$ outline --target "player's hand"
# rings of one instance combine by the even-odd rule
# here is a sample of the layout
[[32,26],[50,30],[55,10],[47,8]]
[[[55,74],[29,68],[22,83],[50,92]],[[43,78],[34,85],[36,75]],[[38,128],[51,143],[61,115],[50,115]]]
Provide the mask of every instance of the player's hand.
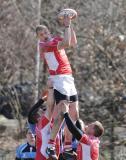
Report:
[[71,19],[69,15],[65,14],[64,17],[64,23],[65,27],[67,27],[71,25]]
[[45,101],[47,101],[48,94],[48,90],[44,90],[41,95],[41,98]]

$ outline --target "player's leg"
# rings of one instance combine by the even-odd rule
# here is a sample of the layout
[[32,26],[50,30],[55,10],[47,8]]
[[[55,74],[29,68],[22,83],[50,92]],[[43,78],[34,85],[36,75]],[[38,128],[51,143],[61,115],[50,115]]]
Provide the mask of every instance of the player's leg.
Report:
[[47,108],[46,115],[48,119],[51,119],[52,118],[52,114],[54,110],[55,101],[54,98],[54,93],[52,81],[49,79],[47,82],[48,91],[47,102]]
[[[70,99],[71,102],[69,104],[69,112],[71,117],[74,122],[76,122],[79,117],[78,101],[78,98],[76,94],[75,96],[71,96]],[[71,150],[72,150],[72,135],[69,131],[67,127],[65,127],[65,144],[64,149],[68,151]]]
[[47,102],[47,110],[46,114],[49,119],[51,119],[54,108],[55,103],[54,98],[54,90],[52,89],[48,89],[48,93]]
[[[51,139],[54,139],[54,141],[59,130],[63,120],[63,118],[60,113],[61,113],[61,107],[60,103],[56,106],[58,114],[55,120],[54,121],[54,122],[51,133]],[[68,102],[64,101],[66,100],[60,102],[66,103]]]
[[54,95],[56,102],[55,109],[53,109],[57,111],[57,115],[56,115],[53,127],[51,133],[51,139],[55,139],[58,132],[60,128],[61,124],[63,120],[63,118],[60,113],[61,113],[62,109],[62,103],[68,103],[68,98],[69,100],[68,96],[62,94],[58,91],[55,89],[54,90]]
[[[77,94],[70,96],[70,98],[69,111],[70,115],[74,122],[75,121],[78,119],[79,119],[79,109],[78,98],[78,94]],[[74,85],[73,83],[73,87],[76,87]]]
[[68,97],[62,94],[56,90],[54,90],[55,100],[56,98],[56,103],[57,105],[55,106],[57,111],[57,115],[54,122],[51,132],[50,139],[48,145],[47,151],[48,155],[54,159],[57,159],[57,157],[55,153],[55,141],[57,134],[60,129],[61,125],[63,121],[63,116],[61,115],[62,107],[62,103],[67,103],[68,105]]
[[[62,109],[62,103],[58,103],[63,101],[61,100],[66,100],[68,101],[64,103],[68,103],[69,99],[70,96],[65,96],[68,95],[73,95],[77,94],[76,89],[74,85],[74,79],[73,77],[69,75],[68,76],[64,75],[66,76],[57,76],[52,78],[53,84],[54,87],[58,89],[56,90],[55,88],[54,92],[54,96],[56,101],[56,104],[59,104],[55,107],[57,107],[57,110],[58,116],[57,116],[51,132],[51,136],[47,150],[48,149],[52,149],[52,147],[54,152],[55,148],[55,139],[58,132],[60,128],[61,124],[63,120],[63,118],[60,113]],[[70,140],[71,139],[72,139],[70,135],[70,131],[68,136]],[[49,154],[51,154],[50,152]],[[52,150],[51,151],[52,153]]]

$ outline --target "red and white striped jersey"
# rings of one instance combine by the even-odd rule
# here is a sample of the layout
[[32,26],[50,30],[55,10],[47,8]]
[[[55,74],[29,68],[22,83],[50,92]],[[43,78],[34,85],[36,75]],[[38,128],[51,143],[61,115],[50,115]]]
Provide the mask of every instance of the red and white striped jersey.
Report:
[[77,160],[98,160],[99,154],[99,144],[100,142],[98,138],[93,136],[89,136],[85,134],[84,134],[80,141],[80,142],[77,149]]
[[[51,123],[49,120],[46,116],[43,115],[39,121],[38,122],[36,126],[36,156],[35,160],[45,160],[49,157],[48,156],[46,153],[46,149],[48,145],[48,143],[50,136],[51,128],[53,121]],[[57,135],[56,142],[56,146],[57,154],[59,154],[60,145],[59,142],[60,141],[58,136]]]
[[46,141],[44,143],[43,138],[44,140],[43,135],[44,137],[46,133],[47,135],[47,130],[50,130],[50,123],[48,119],[49,118],[47,118],[44,116],[43,115],[36,125],[36,156],[35,160],[45,160],[47,159],[46,155],[47,157],[45,150],[43,154],[41,152],[41,148],[45,147],[48,143],[48,138],[45,138]]
[[43,57],[48,67],[50,75],[54,75],[67,74],[72,74],[72,70],[67,56],[64,49],[60,50],[57,49],[57,44],[58,46],[59,41],[62,41],[62,38],[60,37],[55,37],[50,40],[51,41],[45,42],[41,42],[39,43],[41,50],[42,48],[41,54],[40,52],[42,59]]

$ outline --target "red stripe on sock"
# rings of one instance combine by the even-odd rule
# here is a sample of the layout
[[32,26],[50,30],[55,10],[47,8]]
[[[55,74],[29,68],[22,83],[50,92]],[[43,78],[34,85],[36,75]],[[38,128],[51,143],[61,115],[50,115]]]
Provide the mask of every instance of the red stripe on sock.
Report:
[[65,142],[65,145],[71,145],[71,142]]
[[48,143],[49,144],[55,144],[55,140],[50,139]]

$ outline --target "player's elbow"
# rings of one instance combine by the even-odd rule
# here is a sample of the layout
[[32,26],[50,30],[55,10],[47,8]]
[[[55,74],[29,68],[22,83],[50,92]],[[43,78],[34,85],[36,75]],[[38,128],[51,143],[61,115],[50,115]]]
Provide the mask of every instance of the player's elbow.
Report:
[[77,39],[75,38],[76,39],[72,39],[71,42],[71,46],[74,47],[77,45]]
[[59,42],[58,45],[58,49],[62,49],[69,48],[71,46],[69,41],[61,41],[63,42]]
[[77,42],[73,42],[72,44],[71,42],[71,47],[76,47],[77,46]]
[[74,45],[77,45],[77,40],[75,40],[74,43]]

